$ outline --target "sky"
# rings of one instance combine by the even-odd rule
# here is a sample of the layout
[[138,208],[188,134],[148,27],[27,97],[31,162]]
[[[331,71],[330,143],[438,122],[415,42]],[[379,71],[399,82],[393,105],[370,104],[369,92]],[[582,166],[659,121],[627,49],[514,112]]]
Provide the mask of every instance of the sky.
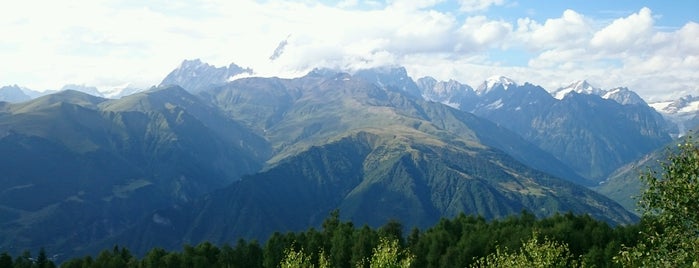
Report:
[[58,89],[67,84],[82,84],[108,90],[129,86],[145,88],[156,85],[185,59],[198,59],[216,66],[226,66],[231,63],[252,68],[257,76],[298,77],[317,67],[335,68],[347,71],[380,66],[404,66],[414,79],[429,75],[441,80],[454,79],[475,88],[490,76],[503,75],[521,83],[528,82],[539,85],[551,91],[577,80],[586,80],[594,86],[606,89],[623,86],[632,89],[648,101],[674,99],[688,94],[699,95],[699,0],[658,1],[637,1],[626,0],[604,1],[561,0],[555,1],[515,0],[347,0],[338,1],[156,0],[90,0],[46,1],[24,0],[0,8],[0,85],[18,85],[36,90]]

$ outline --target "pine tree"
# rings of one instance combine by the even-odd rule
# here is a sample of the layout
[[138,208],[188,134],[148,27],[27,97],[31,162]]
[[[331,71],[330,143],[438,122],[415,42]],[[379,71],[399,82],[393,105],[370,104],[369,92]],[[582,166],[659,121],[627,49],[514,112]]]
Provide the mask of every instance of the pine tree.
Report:
[[5,252],[4,252],[0,254],[0,267],[4,267],[13,268],[13,261],[11,256]]

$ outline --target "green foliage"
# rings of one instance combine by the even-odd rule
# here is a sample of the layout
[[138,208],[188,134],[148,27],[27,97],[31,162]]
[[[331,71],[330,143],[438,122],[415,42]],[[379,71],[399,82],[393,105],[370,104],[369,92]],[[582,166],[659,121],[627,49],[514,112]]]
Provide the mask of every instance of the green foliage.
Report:
[[320,251],[317,256],[318,258],[318,264],[316,265],[313,261],[313,256],[309,254],[304,253],[303,249],[295,250],[294,251],[293,247],[285,250],[285,256],[280,263],[278,267],[285,268],[312,268],[316,267],[321,268],[326,268],[331,267],[330,261],[324,251]]
[[518,249],[531,235],[533,229],[554,241],[570,245],[570,252],[575,256],[582,256],[586,263],[598,267],[613,267],[612,258],[621,248],[620,244],[635,244],[638,231],[637,226],[618,226],[613,228],[603,222],[597,221],[586,215],[576,216],[572,214],[556,215],[548,218],[536,220],[531,213],[524,212],[520,217],[511,216],[505,219],[488,222],[484,218],[462,215],[452,219],[443,219],[433,227],[413,236],[418,236],[417,242],[412,242],[411,250],[416,256],[414,267],[463,267],[471,265],[474,260],[495,252],[498,248]]
[[13,263],[12,258],[10,255],[5,252],[4,252],[0,254],[0,267],[6,267],[10,268],[13,267]]
[[[462,214],[452,219],[443,219],[425,231],[414,228],[405,238],[402,225],[396,221],[391,221],[378,228],[364,226],[357,228],[352,223],[340,220],[339,211],[333,211],[324,222],[320,231],[312,228],[304,232],[274,233],[263,246],[254,241],[238,240],[235,246],[224,245],[218,246],[209,242],[204,242],[194,246],[186,245],[179,251],[167,251],[161,248],[152,248],[139,259],[126,248],[117,246],[110,250],[104,250],[94,257],[75,258],[62,263],[61,267],[74,268],[105,267],[232,267],[258,268],[297,267],[448,267],[479,267],[492,264],[496,261],[518,261],[524,257],[528,264],[576,265],[583,264],[596,267],[616,267],[612,260],[623,244],[632,246],[636,245],[639,228],[635,225],[612,227],[587,215],[577,216],[570,213],[537,220],[533,214],[527,212],[500,220],[488,221],[481,217],[467,216]],[[28,251],[14,260],[8,254],[0,255],[0,263],[12,262],[13,267],[33,267],[31,255]],[[544,238],[541,242],[539,235],[532,236],[533,229]],[[557,262],[546,262],[556,257]]]
[[505,248],[504,250],[499,247],[496,248],[496,252],[488,255],[477,260],[471,267],[518,267],[526,268],[563,267],[582,267],[579,260],[574,257],[568,248],[567,244],[549,240],[548,238],[544,237],[543,241],[539,243],[538,233],[534,232],[529,240],[523,243],[522,247],[518,251],[510,252]]
[[374,250],[371,260],[370,267],[373,268],[409,268],[415,257],[408,251],[406,250],[401,251],[398,239],[381,238],[378,246]]
[[311,256],[304,253],[302,249],[297,251],[292,248],[288,248],[290,249],[285,250],[285,256],[280,263],[280,268],[311,268],[315,267],[311,262]]
[[[41,248],[36,259],[34,263],[34,267],[41,268],[46,268],[55,267],[55,265],[49,260],[45,250],[44,248]],[[0,266],[0,267],[4,267],[2,266]]]
[[[383,237],[374,249],[370,259],[362,259],[355,263],[356,267],[363,267],[367,266],[371,268],[405,268],[410,267],[414,257],[408,250],[401,250],[397,239],[392,239]],[[318,266],[312,260],[312,255],[304,253],[303,249],[295,250],[293,246],[285,250],[285,256],[280,262],[279,267],[284,268],[311,268],[318,267],[322,268],[333,267],[338,267],[332,265],[323,251],[320,251],[318,255]],[[352,263],[340,263],[344,266]]]
[[643,194],[639,203],[643,211],[641,241],[635,246],[624,249],[614,260],[625,266],[636,267],[699,267],[699,147],[694,139],[688,137],[678,145],[677,151],[668,154],[667,161],[661,164],[662,170],[658,172],[651,170],[641,176],[641,180],[647,184],[648,188]]

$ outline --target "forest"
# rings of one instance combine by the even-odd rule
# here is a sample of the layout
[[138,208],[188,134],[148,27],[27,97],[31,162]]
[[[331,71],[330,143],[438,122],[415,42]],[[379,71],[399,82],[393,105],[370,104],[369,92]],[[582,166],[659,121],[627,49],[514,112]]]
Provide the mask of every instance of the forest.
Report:
[[[649,170],[639,178],[648,186],[638,201],[643,213],[640,223],[626,226],[613,226],[585,215],[557,214],[548,218],[537,219],[532,213],[525,211],[516,216],[490,221],[480,217],[462,214],[452,219],[443,219],[430,228],[423,230],[413,229],[405,233],[401,222],[391,221],[380,227],[356,226],[351,222],[341,220],[340,211],[335,210],[326,218],[319,229],[311,228],[303,232],[275,233],[265,242],[239,240],[233,245],[216,245],[206,242],[195,245],[184,245],[181,251],[168,251],[155,247],[143,256],[135,256],[126,248],[117,246],[102,251],[97,255],[74,258],[62,263],[60,267],[302,267],[584,267],[699,267],[699,163],[699,147],[690,137],[677,146],[676,150],[669,150],[667,160],[661,163],[659,170]],[[29,251],[15,258],[5,253],[0,254],[0,267],[56,267],[42,249],[34,259]]]

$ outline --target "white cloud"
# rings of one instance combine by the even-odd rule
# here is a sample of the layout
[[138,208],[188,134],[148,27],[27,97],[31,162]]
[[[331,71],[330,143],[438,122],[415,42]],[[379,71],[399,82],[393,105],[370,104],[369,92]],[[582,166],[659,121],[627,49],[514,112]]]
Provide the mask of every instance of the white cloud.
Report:
[[506,22],[489,20],[484,16],[468,17],[459,30],[458,34],[462,37],[460,45],[460,51],[480,51],[487,48],[494,47],[499,47],[504,42],[506,37],[512,32],[512,25]]
[[506,2],[503,0],[459,0],[460,10],[464,12],[474,12],[488,9],[492,6],[499,6],[504,4]]
[[[405,65],[414,76],[430,74],[442,79],[453,78],[476,86],[485,78],[495,74],[510,76],[517,81],[529,81],[553,89],[572,80],[587,79],[602,87],[629,86],[645,97],[668,95],[698,89],[694,85],[699,79],[699,25],[691,21],[678,29],[657,29],[651,9],[645,8],[617,20],[599,21],[573,10],[566,10],[558,17],[539,21],[529,18],[512,18],[513,22],[481,15],[472,16],[468,13],[505,5],[501,0],[471,1],[446,0],[392,1],[377,6],[371,1],[344,1],[330,7],[313,1],[238,1],[216,0],[182,1],[155,1],[78,0],[69,2],[27,0],[0,9],[0,32],[4,34],[0,49],[0,57],[11,64],[0,65],[0,84],[18,84],[36,89],[56,89],[67,83],[85,84],[108,88],[129,83],[144,87],[155,84],[184,59],[198,58],[218,66],[234,63],[252,68],[262,76],[293,76],[302,74],[314,67],[357,68],[384,65]],[[499,52],[524,54],[526,66],[510,67],[507,61],[493,60],[488,56]],[[272,62],[269,57],[282,40],[288,40],[283,53]],[[455,4],[462,10],[449,12],[433,10],[436,5]]]
[[595,33],[590,41],[591,47],[602,49],[611,52],[622,52],[626,50],[631,49],[647,44],[648,38],[651,34],[653,29],[653,17],[649,8],[644,7],[640,11],[625,18],[621,18],[614,21],[611,24]]
[[387,2],[390,2],[389,8],[393,8],[401,10],[415,10],[428,8],[433,6],[445,0],[392,0]]
[[592,31],[590,23],[584,16],[572,10],[565,10],[563,14],[560,18],[547,19],[543,25],[540,24],[527,18],[518,20],[518,26],[521,37],[528,45],[538,49],[542,49],[554,47],[563,48],[576,47],[587,41]]
[[695,95],[699,93],[695,82],[699,77],[697,57],[699,53],[699,24],[690,21],[683,27],[674,31],[662,31],[654,27],[654,18],[650,9],[642,8],[638,12],[606,23],[591,20],[572,10],[565,11],[560,18],[548,19],[543,25],[528,18],[519,19],[512,42],[520,43],[534,55],[528,62],[531,73],[540,72],[554,73],[553,77],[540,82],[550,85],[548,89],[556,89],[554,77],[568,77],[558,82],[582,79],[588,79],[603,87],[628,86],[647,99],[659,99],[676,97],[693,90]]

